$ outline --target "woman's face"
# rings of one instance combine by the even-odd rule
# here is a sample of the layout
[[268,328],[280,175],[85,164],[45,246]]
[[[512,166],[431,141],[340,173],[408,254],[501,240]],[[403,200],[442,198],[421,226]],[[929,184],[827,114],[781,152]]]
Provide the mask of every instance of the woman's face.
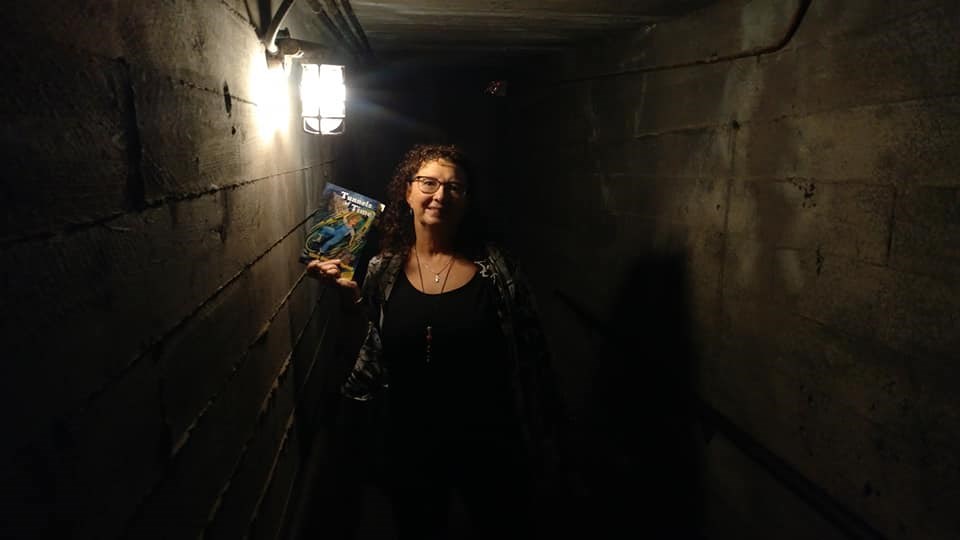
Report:
[[[451,232],[455,230],[462,220],[466,209],[466,193],[462,190],[467,187],[467,180],[462,170],[444,158],[425,162],[414,175],[415,179],[407,185],[406,200],[412,210],[415,223],[433,227],[442,227]],[[440,181],[439,189],[432,193],[424,193],[422,189],[428,184],[417,181],[416,176]],[[461,186],[460,191],[450,186]]]

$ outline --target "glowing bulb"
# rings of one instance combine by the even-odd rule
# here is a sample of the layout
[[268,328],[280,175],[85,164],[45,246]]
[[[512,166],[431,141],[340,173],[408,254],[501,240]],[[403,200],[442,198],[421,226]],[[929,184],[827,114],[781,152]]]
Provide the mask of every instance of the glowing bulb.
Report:
[[344,121],[342,118],[323,118],[320,122],[320,130],[322,134],[334,134],[339,132],[342,125],[343,125]]
[[321,104],[322,87],[317,64],[303,64],[300,86],[300,93],[302,109],[302,116],[307,117],[318,117]]
[[346,91],[343,74],[343,66],[335,65],[329,65],[303,64],[300,90],[304,132],[315,134],[341,134],[345,115],[345,105]]

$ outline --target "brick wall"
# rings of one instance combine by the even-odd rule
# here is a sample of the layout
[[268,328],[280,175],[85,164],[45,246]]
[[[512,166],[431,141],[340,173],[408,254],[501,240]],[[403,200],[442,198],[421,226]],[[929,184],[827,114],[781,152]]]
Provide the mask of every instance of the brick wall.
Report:
[[[3,223],[0,231],[4,408],[7,433],[3,447],[4,536],[79,538],[153,537],[272,538],[277,536],[294,492],[295,478],[309,454],[320,403],[335,387],[337,365],[332,362],[333,300],[308,279],[297,259],[306,220],[327,180],[335,180],[339,141],[301,134],[293,82],[275,96],[261,90],[266,65],[255,27],[263,25],[241,0],[214,2],[25,2],[5,10],[13,36],[4,44],[8,67],[0,84]],[[290,101],[291,120],[271,130],[273,104]]]
[[[692,482],[704,487],[702,525],[711,537],[802,538],[841,536],[844,531],[897,538],[948,538],[960,533],[953,508],[960,492],[956,351],[960,345],[959,154],[960,11],[954,2],[814,1],[730,2],[691,15],[584,46],[537,69],[513,107],[514,192],[503,203],[532,226],[516,230],[515,240],[536,264],[535,275],[557,350],[562,382],[590,447],[581,457],[596,489],[636,500],[639,491],[651,491],[650,474],[670,485],[664,465],[698,473]],[[702,430],[678,433],[689,393],[730,421],[779,465],[763,465],[701,419]],[[689,450],[689,462],[663,461],[667,453],[649,450],[670,437],[670,448]],[[800,497],[782,480],[786,470],[811,486],[813,495]],[[695,504],[685,516],[698,520]]]

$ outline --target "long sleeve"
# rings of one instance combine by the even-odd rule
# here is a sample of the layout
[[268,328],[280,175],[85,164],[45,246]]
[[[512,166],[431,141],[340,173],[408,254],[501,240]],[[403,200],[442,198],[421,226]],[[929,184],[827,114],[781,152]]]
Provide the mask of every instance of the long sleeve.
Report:
[[382,358],[382,344],[379,331],[380,306],[382,305],[381,287],[384,271],[383,257],[375,256],[369,263],[367,273],[361,291],[361,303],[367,319],[367,330],[353,368],[341,388],[341,393],[349,398],[361,401],[367,401],[375,397],[386,384],[386,379]]
[[555,371],[552,365],[552,356],[533,293],[520,267],[513,267],[513,277],[514,307],[513,311],[514,325],[518,351],[519,373],[524,390],[531,428],[535,436],[543,442],[556,442],[565,419],[565,407],[560,393]]
[[556,458],[556,443],[561,437],[561,430],[566,418],[565,409],[552,365],[552,357],[532,291],[522,271],[514,259],[506,255],[496,246],[488,245],[489,260],[496,272],[502,300],[499,310],[504,332],[511,344],[511,349],[515,359],[515,389],[517,393],[517,403],[531,448],[545,459]]

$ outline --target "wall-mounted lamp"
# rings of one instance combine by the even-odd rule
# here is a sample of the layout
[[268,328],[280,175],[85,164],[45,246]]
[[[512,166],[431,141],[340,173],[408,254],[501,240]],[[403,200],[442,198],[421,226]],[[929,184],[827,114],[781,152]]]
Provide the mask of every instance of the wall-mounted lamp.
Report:
[[300,87],[300,93],[302,109],[303,127],[304,131],[311,134],[334,135],[343,133],[344,129],[346,92],[343,75],[343,66],[324,64],[302,64],[302,73]]
[[338,65],[311,63],[323,58],[329,53],[327,46],[291,38],[286,30],[280,30],[279,26],[295,0],[283,0],[276,14],[262,37],[266,52],[268,66],[274,69],[282,66],[284,71],[289,71],[292,59],[299,59],[302,66],[300,90],[303,124],[303,130],[309,134],[335,135],[343,133],[345,125],[345,102],[346,92],[343,73],[344,66]]
[[345,107],[346,91],[344,77],[344,66],[340,65],[311,63],[323,57],[327,49],[319,45],[289,38],[278,38],[276,42],[277,52],[273,54],[268,52],[268,61],[278,68],[281,63],[285,72],[289,71],[292,59],[298,59],[302,68],[300,84],[301,115],[303,119],[303,130],[309,134],[330,135],[342,134],[345,126]]
[[274,40],[272,49],[266,46],[266,53],[268,65],[276,67],[282,66],[285,71],[289,71],[292,60],[296,59],[302,62],[310,62],[315,63],[329,55],[330,49],[323,45],[289,37],[288,31],[284,29]]

